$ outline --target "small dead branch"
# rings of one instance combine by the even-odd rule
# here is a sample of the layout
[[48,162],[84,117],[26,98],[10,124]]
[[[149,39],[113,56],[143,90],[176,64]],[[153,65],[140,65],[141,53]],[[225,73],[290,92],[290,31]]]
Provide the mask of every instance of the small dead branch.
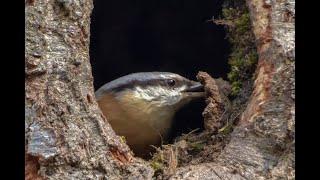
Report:
[[206,22],[211,22],[217,25],[225,25],[230,27],[234,27],[235,25],[233,21],[230,21],[222,19],[214,19],[214,15],[212,18],[212,19],[207,20]]

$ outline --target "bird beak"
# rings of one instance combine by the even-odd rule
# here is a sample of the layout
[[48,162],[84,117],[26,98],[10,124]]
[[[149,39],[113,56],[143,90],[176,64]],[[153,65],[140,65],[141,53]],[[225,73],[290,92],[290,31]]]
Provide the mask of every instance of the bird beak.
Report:
[[188,97],[195,98],[204,97],[205,93],[204,92],[204,88],[202,84],[198,82],[194,81],[192,81],[191,85],[190,85],[183,91],[186,96]]

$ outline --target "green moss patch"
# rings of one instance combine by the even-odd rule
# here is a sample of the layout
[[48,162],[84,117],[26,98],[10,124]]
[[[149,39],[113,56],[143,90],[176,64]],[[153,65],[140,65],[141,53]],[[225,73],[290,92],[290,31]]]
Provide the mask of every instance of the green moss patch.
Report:
[[231,45],[231,53],[229,56],[228,62],[231,68],[230,72],[228,74],[228,78],[232,86],[232,90],[231,95],[236,96],[240,91],[242,87],[243,82],[251,78],[257,64],[258,56],[256,48],[254,35],[252,31],[251,23],[250,19],[250,15],[244,0],[225,0],[222,11],[222,19],[218,20],[214,20],[214,22],[220,22],[216,24],[221,24],[225,25],[227,32],[227,37]]

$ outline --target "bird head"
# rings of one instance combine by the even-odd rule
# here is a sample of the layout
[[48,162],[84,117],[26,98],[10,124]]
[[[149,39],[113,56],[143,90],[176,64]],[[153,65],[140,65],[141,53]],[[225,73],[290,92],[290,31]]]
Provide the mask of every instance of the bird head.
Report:
[[204,96],[204,93],[202,84],[198,82],[190,80],[177,74],[168,72],[142,72],[140,73],[135,73],[124,76],[117,79],[106,84],[96,91],[96,96],[97,100],[103,97],[105,93],[112,94],[116,99],[120,99],[124,97],[132,101],[136,101],[143,102],[143,104],[147,104],[155,110],[166,108],[175,111],[192,100],[199,98]]

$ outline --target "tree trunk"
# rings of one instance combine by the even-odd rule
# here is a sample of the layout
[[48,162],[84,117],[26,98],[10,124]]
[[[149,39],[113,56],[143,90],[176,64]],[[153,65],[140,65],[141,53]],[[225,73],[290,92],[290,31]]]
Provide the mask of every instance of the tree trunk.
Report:
[[257,44],[259,60],[254,83],[254,89],[247,106],[240,119],[239,123],[232,133],[230,141],[223,150],[215,162],[189,166],[178,169],[176,173],[171,179],[191,178],[200,179],[295,179],[295,151],[294,142],[295,130],[295,107],[294,100],[295,96],[294,61],[294,27],[295,3],[293,0],[273,1],[263,1],[247,0],[252,21],[254,34],[257,40]]
[[[113,131],[98,107],[94,96],[93,81],[89,58],[90,15],[93,5],[91,0],[27,0],[25,10],[26,19],[25,71],[26,75],[25,126],[26,141],[25,146],[25,171],[26,179],[152,179],[154,172],[149,163],[139,158],[134,157],[128,147]],[[294,158],[295,154],[294,144],[295,126],[294,116],[295,112],[294,45],[294,26],[295,4],[294,0],[266,1],[247,0],[258,48],[259,60],[255,75],[254,89],[246,108],[242,114],[239,122],[230,135],[230,140],[215,160],[211,162],[183,166],[176,169],[168,178],[173,179],[276,179],[281,178],[294,180],[295,164]]]
[[146,163],[133,157],[127,145],[116,136],[99,109],[94,96],[93,81],[89,58],[89,34],[90,16],[93,5],[91,0],[36,0],[26,2],[26,33],[26,102],[25,106],[26,136],[26,173],[27,179],[41,178],[48,179],[97,179],[101,178],[114,179],[127,176],[143,179],[151,179],[153,171]]

